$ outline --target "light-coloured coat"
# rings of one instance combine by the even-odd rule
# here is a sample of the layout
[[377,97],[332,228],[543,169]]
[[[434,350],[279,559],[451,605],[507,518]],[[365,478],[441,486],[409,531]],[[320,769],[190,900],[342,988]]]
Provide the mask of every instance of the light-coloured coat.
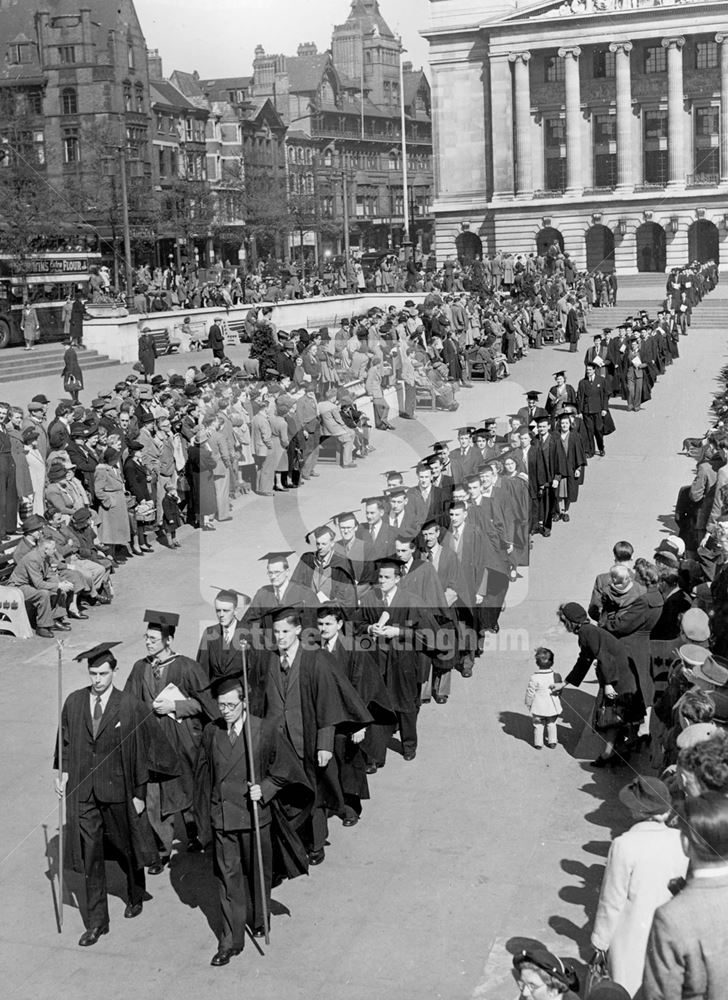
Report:
[[655,910],[671,898],[668,884],[671,879],[684,876],[689,863],[682,849],[679,831],[656,821],[640,821],[612,842],[607,861],[591,941],[595,948],[608,952],[608,964],[611,977],[634,996],[642,981],[648,939]]
[[100,511],[99,542],[104,545],[126,545],[130,539],[130,526],[123,479],[118,469],[100,462],[94,473],[94,492],[101,505]]
[[559,696],[551,692],[556,682],[556,677],[553,670],[540,670],[531,674],[526,691],[525,704],[530,710],[532,715],[545,718],[561,716],[562,708]]

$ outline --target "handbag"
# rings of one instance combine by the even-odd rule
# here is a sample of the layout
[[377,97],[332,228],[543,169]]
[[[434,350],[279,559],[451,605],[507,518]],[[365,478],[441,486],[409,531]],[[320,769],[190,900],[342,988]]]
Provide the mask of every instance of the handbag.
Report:
[[625,720],[622,708],[616,699],[606,699],[600,691],[600,699],[597,704],[594,721],[594,729],[600,731],[615,728],[623,724]]
[[589,997],[594,989],[600,984],[604,982],[611,982],[608,972],[606,956],[605,952],[596,950],[588,965],[586,978],[584,986],[584,996]]
[[135,515],[137,523],[149,523],[155,520],[156,510],[154,501],[150,500],[143,500],[138,503],[135,509]]

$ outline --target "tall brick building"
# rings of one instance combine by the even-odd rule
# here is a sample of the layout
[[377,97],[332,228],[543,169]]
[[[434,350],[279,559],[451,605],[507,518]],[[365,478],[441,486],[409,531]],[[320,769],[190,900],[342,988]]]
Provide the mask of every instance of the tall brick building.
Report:
[[[120,232],[120,148],[126,145],[134,237],[149,235],[142,227],[152,190],[149,83],[145,40],[132,0],[45,0],[41,2],[0,0],[0,92],[4,95],[5,122],[0,121],[0,138],[12,115],[22,115],[28,136],[32,136],[33,156],[40,183],[47,182],[57,193],[53,206],[66,215],[69,225],[80,219],[92,225],[100,238],[109,240]],[[9,164],[14,154],[10,143]]]
[[[402,240],[404,217],[404,197],[401,155],[400,86],[399,63],[402,45],[383,18],[378,0],[353,0],[347,20],[334,27],[330,50],[321,53],[313,42],[299,44],[296,56],[266,53],[261,45],[256,49],[251,95],[270,98],[289,128],[287,139],[289,187],[294,206],[301,206],[302,215],[317,220],[318,240],[312,230],[303,237],[314,249],[331,252],[342,249],[341,222],[343,215],[343,170],[347,173],[351,244],[365,250],[399,246]],[[426,253],[432,240],[431,196],[432,192],[430,89],[424,73],[406,62],[403,67],[409,176],[408,191],[412,235]]]

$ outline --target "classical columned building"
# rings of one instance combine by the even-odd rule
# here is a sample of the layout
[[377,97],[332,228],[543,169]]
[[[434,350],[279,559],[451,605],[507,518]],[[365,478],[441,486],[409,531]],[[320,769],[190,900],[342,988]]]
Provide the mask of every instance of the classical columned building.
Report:
[[427,31],[431,55],[436,189],[435,214],[438,259],[494,252],[496,248],[528,253],[559,241],[581,268],[617,269],[620,273],[662,271],[692,258],[722,258],[728,264],[728,2],[724,0],[575,0],[524,5],[486,0],[431,0],[432,19]]

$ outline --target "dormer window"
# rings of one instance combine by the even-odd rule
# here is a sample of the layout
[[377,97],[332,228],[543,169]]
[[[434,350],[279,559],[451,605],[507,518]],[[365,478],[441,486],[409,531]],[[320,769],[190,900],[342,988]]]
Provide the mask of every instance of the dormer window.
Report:
[[8,52],[9,62],[14,65],[21,64],[28,64],[34,62],[35,52],[35,44],[29,41],[24,41],[11,44],[8,47]]

